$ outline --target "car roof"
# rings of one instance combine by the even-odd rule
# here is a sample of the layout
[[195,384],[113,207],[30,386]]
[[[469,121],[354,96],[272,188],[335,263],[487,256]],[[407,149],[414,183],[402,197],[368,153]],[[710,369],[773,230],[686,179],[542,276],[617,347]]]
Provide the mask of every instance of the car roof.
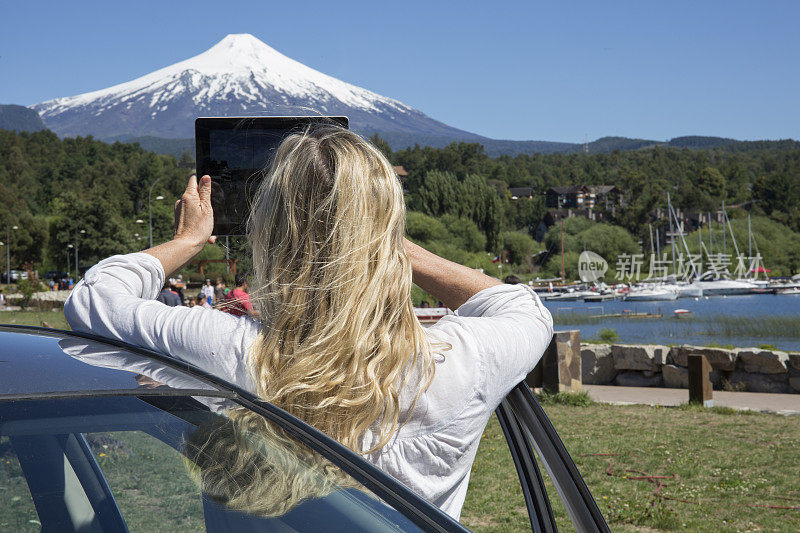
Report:
[[0,325],[0,399],[37,398],[59,396],[90,396],[131,393],[175,394],[232,397],[234,393],[205,378],[202,372],[194,372],[189,365],[121,343],[102,339],[94,336],[59,330],[18,326]]

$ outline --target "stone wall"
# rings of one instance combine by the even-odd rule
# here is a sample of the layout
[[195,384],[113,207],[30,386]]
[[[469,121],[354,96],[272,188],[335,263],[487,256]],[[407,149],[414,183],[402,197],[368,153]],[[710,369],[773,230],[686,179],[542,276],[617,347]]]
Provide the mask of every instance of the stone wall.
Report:
[[688,388],[688,355],[693,354],[704,354],[712,367],[711,380],[714,388],[755,392],[800,393],[800,353],[788,353],[783,351],[754,348],[726,349],[685,345],[668,347],[663,345],[635,345],[581,344],[582,378],[584,384],[609,384],[625,386],[644,386],[678,388]]

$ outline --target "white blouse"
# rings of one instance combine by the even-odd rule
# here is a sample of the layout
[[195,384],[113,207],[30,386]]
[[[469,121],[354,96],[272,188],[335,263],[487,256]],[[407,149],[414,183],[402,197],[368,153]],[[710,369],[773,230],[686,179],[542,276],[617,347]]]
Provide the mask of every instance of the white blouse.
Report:
[[[366,458],[454,518],[459,518],[466,494],[471,469],[484,428],[493,412],[508,392],[528,374],[540,359],[552,336],[552,318],[533,291],[522,285],[498,285],[476,293],[452,315],[446,316],[426,330],[432,341],[447,343],[451,348],[437,353],[435,376],[431,385],[421,396],[406,423],[385,447]],[[109,257],[91,268],[70,294],[64,309],[68,323],[76,331],[89,332],[155,350],[190,363],[254,393],[258,393],[247,363],[249,350],[259,331],[260,323],[256,320],[200,307],[169,307],[155,300],[164,282],[165,274],[159,260],[145,252]]]

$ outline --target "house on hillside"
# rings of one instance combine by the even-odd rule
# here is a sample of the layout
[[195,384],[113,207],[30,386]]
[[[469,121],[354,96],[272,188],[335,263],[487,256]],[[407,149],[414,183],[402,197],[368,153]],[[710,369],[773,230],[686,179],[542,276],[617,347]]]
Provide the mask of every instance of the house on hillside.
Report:
[[508,189],[512,200],[516,200],[521,198],[525,198],[532,199],[534,195],[534,191],[532,187],[512,187]]
[[593,209],[599,207],[610,209],[622,204],[622,193],[615,185],[599,185],[593,186],[585,185],[554,186],[545,191],[545,206],[550,209]]
[[396,175],[401,182],[404,182],[405,178],[408,176],[408,172],[405,170],[403,166],[393,166],[394,171]]

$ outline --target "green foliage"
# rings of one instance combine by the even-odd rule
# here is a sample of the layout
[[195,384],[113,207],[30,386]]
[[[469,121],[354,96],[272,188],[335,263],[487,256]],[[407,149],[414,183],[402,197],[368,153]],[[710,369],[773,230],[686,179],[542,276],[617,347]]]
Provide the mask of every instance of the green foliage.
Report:
[[[60,139],[52,132],[20,133],[0,130],[0,222],[4,241],[7,226],[17,225],[19,229],[10,234],[12,265],[18,267],[29,260],[47,269],[66,270],[67,252],[75,253],[67,247],[77,242],[81,265],[86,266],[112,254],[129,252],[146,247],[148,232],[148,193],[150,186],[158,180],[158,184],[153,188],[153,230],[155,243],[164,241],[172,235],[172,203],[182,194],[188,170],[179,168],[174,158],[146,152],[137,145],[117,143],[107,144],[88,137]],[[143,219],[146,224],[135,224],[136,219]],[[161,202],[154,199],[159,195],[166,197]],[[144,238],[140,241],[134,237],[135,232]]]
[[596,335],[596,339],[601,342],[607,344],[612,344],[616,343],[619,339],[619,335],[616,330],[609,328],[601,328]]
[[508,251],[509,261],[513,264],[522,265],[529,264],[533,253],[538,249],[538,245],[531,237],[524,233],[513,231],[508,231],[500,234],[499,238],[499,242],[502,249]]
[[18,291],[21,293],[22,297],[19,301],[19,304],[22,310],[25,310],[30,302],[34,294],[43,288],[39,282],[26,279],[21,279],[17,284]]
[[[578,275],[578,259],[581,252],[585,250],[589,250],[602,256],[609,263],[609,270],[606,274],[605,279],[612,279],[618,256],[622,254],[634,254],[642,252],[634,236],[621,227],[609,224],[593,222],[585,218],[573,217],[564,220],[564,264],[568,279],[576,279]],[[553,225],[545,236],[545,245],[551,256],[544,271],[550,275],[560,275],[561,265],[561,225]]]
[[419,212],[408,211],[406,215],[406,232],[409,238],[416,241],[425,243],[437,240],[446,240],[450,237],[447,229],[443,223],[438,219]]
[[[644,140],[600,139],[597,147],[625,146],[638,149],[625,152],[516,155],[490,158],[480,144],[461,142],[438,148],[416,146],[394,152],[380,137],[374,136],[371,140],[394,164],[403,165],[409,174],[404,184],[409,211],[408,234],[418,242],[438,242],[451,255],[482,265],[487,259],[463,256],[501,249],[500,235],[511,231],[532,234],[545,212],[543,194],[548,187],[581,183],[616,185],[624,194],[623,202],[612,209],[597,209],[605,224],[594,224],[576,217],[566,220],[567,271],[573,278],[577,265],[571,263],[585,247],[602,255],[612,267],[619,253],[639,253],[638,241],[648,242],[648,226],[654,209],[666,207],[666,193],[670,191],[673,205],[681,210],[716,210],[723,201],[746,208],[753,216],[753,229],[762,255],[775,276],[800,272],[800,208],[800,149],[797,142],[739,143],[735,149],[727,139],[696,138],[676,139],[668,145]],[[109,254],[138,250],[148,244],[148,193],[154,182],[153,195],[166,197],[152,202],[153,236],[156,243],[171,237],[173,202],[181,195],[189,168],[181,168],[173,157],[147,152],[137,144],[103,143],[89,137],[60,139],[51,132],[22,133],[0,130],[0,230],[16,225],[20,228],[10,235],[13,266],[21,267],[27,260],[47,269],[66,269],[67,245],[74,244],[76,231],[85,230],[77,239],[83,267]],[[560,238],[551,231],[545,241],[551,256],[543,274],[560,273]],[[231,239],[231,253],[244,269],[250,265],[245,241]],[[532,187],[534,198],[510,199],[509,187]],[[740,246],[745,236],[744,222],[731,213]],[[185,142],[175,152],[185,166],[191,163]]]
[[415,182],[409,175],[409,184],[416,183],[416,187],[409,200],[409,204],[412,209],[434,217],[450,215],[471,220],[485,234],[488,246],[494,246],[500,229],[500,201],[494,188],[486,182],[485,178],[475,174],[469,174],[460,179],[455,173],[434,170],[426,173],[424,177]]
[[408,211],[406,217],[406,227],[408,238],[432,252],[454,262],[474,268],[479,269],[492,276],[499,277],[501,272],[497,264],[493,264],[491,255],[484,251],[486,243],[486,237],[471,220],[450,214],[437,218],[414,211]]
[[[752,216],[750,224],[754,242],[752,246],[748,247],[748,224],[746,218],[732,218],[730,230],[721,224],[713,223],[709,226],[685,236],[691,254],[701,254],[700,240],[704,241],[706,249],[710,249],[709,228],[714,236],[714,248],[709,252],[735,255],[737,246],[740,253],[756,255],[757,251],[761,254],[765,268],[770,269],[770,276],[789,276],[800,272],[800,235],[783,224],[765,216]],[[730,233],[731,228],[736,240],[736,248]],[[735,271],[736,265],[734,261],[730,268],[731,272]],[[724,249],[722,235],[724,231],[726,236]],[[705,263],[708,258],[703,251]]]
[[451,243],[470,252],[485,252],[487,240],[486,237],[472,220],[462,217],[458,217],[452,214],[448,214],[441,217],[440,219],[450,236]]

